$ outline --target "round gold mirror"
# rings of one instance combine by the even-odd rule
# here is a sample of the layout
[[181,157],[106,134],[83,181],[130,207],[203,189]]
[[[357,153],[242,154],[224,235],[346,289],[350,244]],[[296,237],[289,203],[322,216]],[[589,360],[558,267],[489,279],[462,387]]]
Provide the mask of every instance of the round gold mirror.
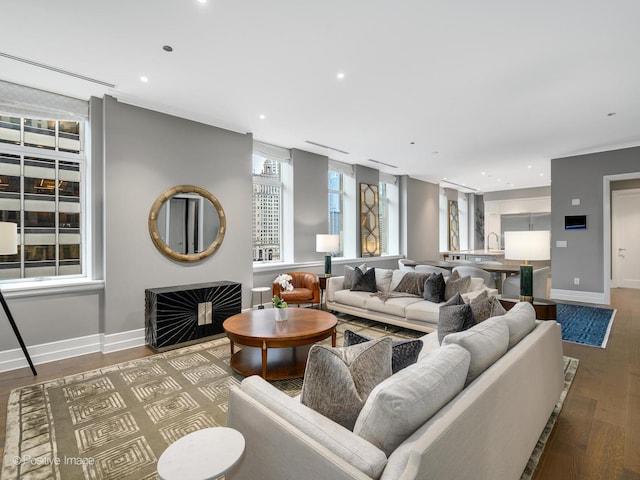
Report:
[[150,210],[148,223],[151,239],[160,252],[175,260],[186,262],[200,261],[214,253],[222,243],[226,229],[226,219],[223,208],[215,196],[203,188],[191,185],[179,185],[167,190],[156,199]]

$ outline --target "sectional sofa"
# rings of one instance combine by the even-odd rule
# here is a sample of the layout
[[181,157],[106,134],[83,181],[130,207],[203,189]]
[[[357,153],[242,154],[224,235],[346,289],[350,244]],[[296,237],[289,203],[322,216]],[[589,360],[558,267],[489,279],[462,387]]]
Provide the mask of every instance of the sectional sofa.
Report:
[[[384,300],[370,292],[354,291],[344,287],[345,276],[328,277],[326,293],[326,303],[327,309],[369,319],[428,333],[437,330],[439,308],[444,302],[434,303],[419,297],[406,297],[392,298]],[[376,281],[378,292],[388,292],[393,289],[393,285],[399,283],[399,279],[408,272],[400,270],[384,269],[376,269]],[[492,295],[498,295],[498,290],[487,287],[481,278],[472,278],[469,291],[462,295],[466,302],[487,290]],[[444,279],[448,281],[449,276]]]
[[466,331],[447,335],[440,346],[436,331],[422,337],[424,345],[418,361],[379,383],[369,395],[352,431],[302,404],[299,399],[290,397],[259,377],[247,377],[241,385],[230,390],[228,426],[239,430],[245,437],[246,449],[243,457],[227,478],[233,480],[303,478],[307,480],[373,479],[392,480],[437,479],[515,480],[519,479],[562,391],[564,382],[562,345],[559,325],[553,321],[543,322],[535,320],[534,308],[528,303],[519,303],[503,316],[490,318]]

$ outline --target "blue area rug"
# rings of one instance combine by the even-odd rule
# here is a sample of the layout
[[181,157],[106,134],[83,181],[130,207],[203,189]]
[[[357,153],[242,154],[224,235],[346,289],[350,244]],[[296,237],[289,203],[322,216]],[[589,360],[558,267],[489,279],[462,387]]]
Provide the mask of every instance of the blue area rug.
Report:
[[612,309],[569,304],[557,303],[557,321],[561,324],[562,330],[562,339],[565,341],[592,346],[605,348],[616,311]]

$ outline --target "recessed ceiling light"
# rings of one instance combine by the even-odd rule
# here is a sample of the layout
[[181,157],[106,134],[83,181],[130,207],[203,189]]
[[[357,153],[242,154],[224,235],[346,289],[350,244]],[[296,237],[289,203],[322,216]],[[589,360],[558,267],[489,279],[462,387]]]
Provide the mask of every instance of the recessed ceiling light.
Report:
[[480,173],[484,176],[486,175],[486,172],[485,173],[484,171]]
[[444,177],[443,180],[447,180],[447,177]]
[[260,114],[259,117],[262,121],[263,120],[267,117],[263,114]]
[[345,74],[343,72],[339,72],[336,74],[336,78],[340,80],[344,79],[345,78]]
[[164,51],[168,52],[172,52],[173,50],[173,48],[169,45],[165,45],[162,47]]
[[203,4],[207,3],[207,0],[196,0],[200,3]]
[[540,177],[544,176],[544,173],[540,173],[539,176],[542,176]]
[[144,76],[141,76],[140,79],[141,82],[146,83],[149,81],[148,77]]
[[530,169],[532,168],[532,165],[528,165],[527,168]]
[[499,182],[501,182],[501,179],[499,178],[496,180]]

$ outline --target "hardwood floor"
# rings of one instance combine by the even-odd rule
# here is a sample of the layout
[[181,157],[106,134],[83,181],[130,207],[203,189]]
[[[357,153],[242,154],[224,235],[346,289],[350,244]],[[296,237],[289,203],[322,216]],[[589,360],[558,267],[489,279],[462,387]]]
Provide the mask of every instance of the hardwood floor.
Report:
[[[564,342],[564,354],[580,359],[579,368],[560,415],[532,480],[625,480],[640,479],[640,293],[636,290],[616,289],[612,291],[612,307],[618,309],[606,350]],[[5,440],[7,399],[11,389],[153,354],[151,348],[139,347],[106,355],[98,353],[37,366],[38,376],[34,378],[28,368],[0,374],[0,463]]]
[[611,293],[611,306],[617,310],[613,326],[606,349],[595,348],[564,342],[564,354],[581,360],[575,378],[555,427],[547,444],[533,480],[623,480],[640,479],[640,292],[632,289],[614,289]]

